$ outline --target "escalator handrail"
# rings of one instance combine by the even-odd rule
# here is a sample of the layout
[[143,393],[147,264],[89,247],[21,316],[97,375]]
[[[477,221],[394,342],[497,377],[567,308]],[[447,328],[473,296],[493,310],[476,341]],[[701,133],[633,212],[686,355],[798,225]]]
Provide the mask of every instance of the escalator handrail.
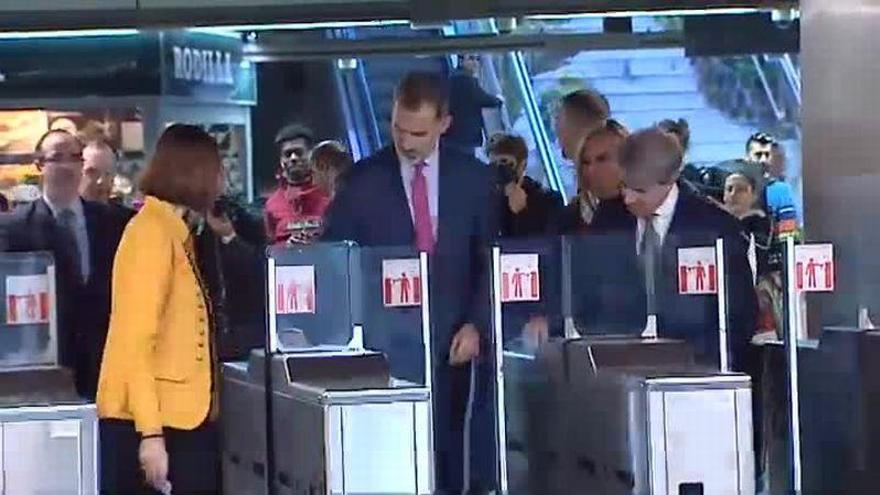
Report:
[[551,151],[551,146],[546,127],[540,114],[531,80],[529,76],[522,51],[515,51],[509,54],[512,59],[518,86],[523,97],[524,109],[535,139],[535,145],[543,163],[550,187],[561,194],[563,201],[567,203],[567,196],[554,155]]
[[[371,150],[379,150],[383,145],[378,123],[376,120],[376,113],[375,108],[369,88],[366,75],[364,68],[365,62],[364,58],[358,58],[355,71],[360,91],[361,99],[366,109],[365,121],[368,127],[370,146]],[[356,39],[356,32],[352,27],[346,30],[346,36],[352,39]]]

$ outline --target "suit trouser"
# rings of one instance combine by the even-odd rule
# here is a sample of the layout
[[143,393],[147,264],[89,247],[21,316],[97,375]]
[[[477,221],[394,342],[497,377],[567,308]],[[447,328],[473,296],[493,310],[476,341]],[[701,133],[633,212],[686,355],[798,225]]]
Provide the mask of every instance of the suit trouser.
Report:
[[436,490],[458,493],[469,488],[491,489],[495,484],[495,466],[494,403],[492,390],[491,367],[487,361],[476,361],[471,365],[452,367],[445,363],[435,366],[434,387],[434,421]]

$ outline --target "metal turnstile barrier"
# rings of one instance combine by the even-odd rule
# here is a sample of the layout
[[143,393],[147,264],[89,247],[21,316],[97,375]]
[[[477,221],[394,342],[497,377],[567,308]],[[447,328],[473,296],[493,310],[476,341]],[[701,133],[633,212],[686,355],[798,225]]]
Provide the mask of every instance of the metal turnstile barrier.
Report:
[[0,493],[29,495],[48,494],[95,495],[99,492],[98,461],[98,423],[94,404],[89,404],[77,396],[72,372],[59,365],[59,343],[67,336],[59,336],[56,291],[55,262],[50,253],[4,253],[0,258],[0,291],[2,298],[0,321],[0,472]]
[[[580,260],[572,260],[571,240],[502,241],[492,252],[493,320],[496,371],[498,476],[502,494],[637,494],[666,495],[710,494],[754,494],[755,486],[751,385],[748,375],[721,372],[700,364],[691,345],[680,341],[640,337],[642,326],[620,333],[632,316],[601,320],[593,310],[607,301],[607,294],[587,293],[591,283],[607,280],[621,288],[629,281],[610,277],[601,267],[586,265],[583,260],[596,260],[582,251]],[[512,274],[528,273],[541,281],[530,298],[528,288],[511,285]],[[536,316],[543,316],[548,340],[536,346],[529,333]],[[598,238],[596,247],[605,250],[618,240]],[[611,303],[599,316],[616,316]],[[714,315],[709,327],[719,325]],[[553,308],[562,308],[562,313],[552,314]],[[625,273],[617,264],[615,274]],[[629,301],[610,301],[623,306]],[[585,331],[596,335],[575,336]]]
[[[223,367],[224,491],[231,494],[265,494],[268,482],[277,494],[428,494],[433,492],[433,415],[431,399],[430,319],[426,256],[404,248],[361,248],[348,244],[327,244],[269,252],[269,340],[274,346],[267,365],[264,352],[254,352],[247,363],[230,363]],[[270,401],[264,400],[267,387],[272,392]],[[271,407],[267,420],[266,403]]]

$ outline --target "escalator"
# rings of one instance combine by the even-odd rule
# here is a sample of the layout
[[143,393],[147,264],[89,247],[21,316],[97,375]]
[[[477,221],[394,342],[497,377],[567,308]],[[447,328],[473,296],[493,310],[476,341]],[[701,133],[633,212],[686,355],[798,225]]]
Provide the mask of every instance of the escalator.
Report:
[[[352,60],[337,66],[340,94],[341,92],[350,131],[349,140],[356,157],[365,156],[391,142],[390,125],[394,89],[399,81],[407,72],[416,71],[436,72],[448,78],[454,68],[450,55],[404,55],[396,53],[388,55],[379,54]],[[567,195],[548,133],[535,95],[522,52],[514,51],[483,57],[484,69],[481,80],[487,92],[504,95],[505,108],[492,118],[487,118],[485,129],[487,136],[499,131],[519,133],[527,141],[530,152],[528,174],[551,189],[560,192],[564,199]],[[444,37],[496,35],[497,31],[492,22],[482,21],[454,22],[442,29],[412,29],[408,26],[373,28],[369,27],[340,30],[337,36],[365,41],[383,38],[411,39],[416,43],[421,39]],[[480,52],[479,47],[469,51]]]

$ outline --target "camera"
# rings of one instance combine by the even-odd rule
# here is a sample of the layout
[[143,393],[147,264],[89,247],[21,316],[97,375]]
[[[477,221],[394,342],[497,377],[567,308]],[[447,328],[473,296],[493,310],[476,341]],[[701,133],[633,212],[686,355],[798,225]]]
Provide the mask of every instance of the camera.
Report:
[[502,189],[509,184],[516,182],[518,179],[517,175],[512,165],[502,160],[495,160],[489,165],[494,168],[497,186]]

